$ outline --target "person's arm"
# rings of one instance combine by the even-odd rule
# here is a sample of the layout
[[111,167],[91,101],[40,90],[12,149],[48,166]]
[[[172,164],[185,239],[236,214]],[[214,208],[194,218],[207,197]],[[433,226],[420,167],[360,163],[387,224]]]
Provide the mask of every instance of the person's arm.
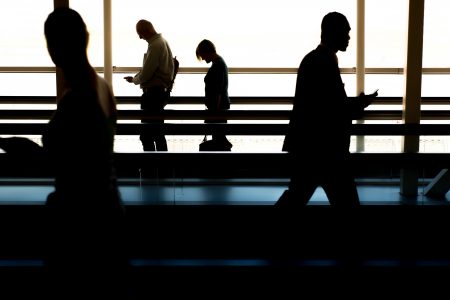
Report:
[[378,95],[378,88],[377,90],[370,94],[360,93],[359,98],[362,103],[363,108],[365,108],[372,104],[375,99]]
[[361,119],[363,116],[365,108],[367,108],[374,100],[378,95],[377,91],[373,92],[375,93],[370,94],[360,93],[360,95],[349,102],[349,107],[351,114],[352,119]]
[[160,58],[163,50],[160,43],[153,43],[149,49],[146,56],[143,66],[140,72],[135,75],[133,79],[133,83],[137,85],[150,80],[153,76],[155,72],[159,65]]

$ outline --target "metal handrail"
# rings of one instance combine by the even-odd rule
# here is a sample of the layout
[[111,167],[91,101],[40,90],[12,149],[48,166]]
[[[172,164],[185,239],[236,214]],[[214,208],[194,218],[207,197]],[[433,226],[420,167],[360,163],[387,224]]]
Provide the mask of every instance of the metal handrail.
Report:
[[[118,120],[139,120],[143,119],[152,120],[203,120],[207,119],[214,120],[243,120],[247,121],[256,120],[274,120],[285,121],[290,119],[291,110],[231,110],[219,112],[212,112],[204,110],[187,110],[167,109],[156,115],[149,115],[138,109],[124,109],[118,111]],[[25,109],[5,109],[0,111],[0,120],[49,120],[55,110],[41,109],[35,110]],[[381,120],[379,121],[393,120],[397,121],[402,120],[402,110],[373,110],[371,111],[366,111],[362,120]],[[421,121],[435,120],[446,121],[450,120],[450,110],[427,110],[421,112]]]
[[[230,97],[232,105],[292,105],[294,97],[278,96],[257,97],[251,96],[233,96]],[[0,96],[0,104],[56,104],[56,96]],[[200,96],[172,96],[170,104],[181,104],[186,105],[195,104],[204,105],[204,98]],[[377,97],[374,101],[372,105],[402,105],[402,97]],[[429,105],[450,105],[450,97],[422,97],[422,104]],[[138,96],[116,96],[117,104],[140,104],[141,98]]]
[[[288,124],[238,124],[230,123],[226,124],[202,123],[189,124],[183,123],[146,124],[136,123],[118,123],[116,135],[138,135],[142,132],[148,130],[157,130],[163,134],[168,135],[211,135],[219,130],[227,135],[258,136],[282,136],[286,134],[288,128]],[[404,136],[408,135],[423,136],[450,136],[450,124],[353,124],[351,127],[351,134],[361,136]],[[10,135],[41,135],[46,128],[47,124],[43,123],[0,123],[0,134]]]

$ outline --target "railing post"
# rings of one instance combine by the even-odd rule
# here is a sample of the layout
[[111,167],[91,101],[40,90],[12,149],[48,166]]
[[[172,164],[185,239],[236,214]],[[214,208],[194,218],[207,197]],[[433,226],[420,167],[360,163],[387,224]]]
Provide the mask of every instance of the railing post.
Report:
[[104,77],[105,81],[109,84],[111,88],[113,87],[112,82],[113,77],[112,54],[112,0],[104,0],[104,58]]
[[[365,90],[365,0],[357,0],[357,51],[356,74],[356,95],[358,95]],[[356,136],[356,152],[363,152],[365,149],[365,140],[364,136]],[[360,124],[364,124],[364,120],[359,120],[355,123]]]
[[[403,102],[403,120],[404,124],[420,124],[422,72],[423,37],[424,19],[424,0],[409,0],[408,28],[407,51],[407,59],[405,69],[405,84]],[[400,189],[402,195],[409,196],[417,196],[418,181],[419,177],[418,170],[414,168],[406,168],[401,170],[401,178]],[[403,152],[408,153],[414,153],[419,151],[419,147],[420,137],[416,135],[414,136],[404,136],[403,145]]]

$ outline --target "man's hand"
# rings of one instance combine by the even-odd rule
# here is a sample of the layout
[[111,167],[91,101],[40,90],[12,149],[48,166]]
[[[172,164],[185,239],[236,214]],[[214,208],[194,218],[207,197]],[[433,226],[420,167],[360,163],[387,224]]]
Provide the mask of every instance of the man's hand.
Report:
[[363,107],[365,108],[369,106],[374,100],[378,95],[378,91],[377,89],[374,93],[370,94],[360,93],[359,98],[361,102]]
[[131,83],[133,82],[133,77],[131,76],[127,76],[123,78],[128,82]]

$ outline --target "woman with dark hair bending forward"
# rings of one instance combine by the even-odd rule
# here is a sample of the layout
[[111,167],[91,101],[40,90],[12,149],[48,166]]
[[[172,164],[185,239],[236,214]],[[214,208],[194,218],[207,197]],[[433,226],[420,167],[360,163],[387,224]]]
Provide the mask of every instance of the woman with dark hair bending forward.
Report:
[[[211,41],[205,39],[200,42],[196,50],[196,55],[199,60],[203,60],[207,63],[213,62],[204,79],[205,87],[205,104],[209,112],[216,112],[230,109],[230,100],[228,94],[228,68],[223,58],[217,54],[215,46]],[[226,151],[231,151],[232,145],[228,140],[223,132],[216,132],[212,134],[212,139],[207,150]],[[227,119],[217,119],[215,120],[206,120],[205,123],[227,123]]]

